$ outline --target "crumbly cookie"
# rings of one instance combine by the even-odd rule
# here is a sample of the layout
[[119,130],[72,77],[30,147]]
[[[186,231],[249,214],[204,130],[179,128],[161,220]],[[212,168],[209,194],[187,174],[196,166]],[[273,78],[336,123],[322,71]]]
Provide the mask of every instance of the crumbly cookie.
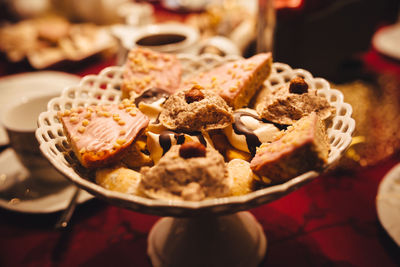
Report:
[[197,201],[212,197],[219,197],[226,196],[229,192],[228,183],[228,172],[223,157],[216,151],[209,147],[205,147],[201,144],[197,142],[189,142],[182,145],[175,145],[164,155],[156,165],[150,168],[146,167],[141,168],[142,177],[140,188],[144,193],[150,197],[160,199],[172,199]]
[[233,120],[231,108],[226,103],[220,96],[197,85],[188,90],[178,92],[170,96],[164,104],[164,108],[160,114],[159,120],[163,125],[169,129],[180,131],[189,132],[217,129],[223,128],[231,124]]
[[256,109],[261,118],[278,124],[291,125],[296,121],[303,117],[308,115],[313,112],[316,112],[324,120],[332,116],[335,110],[324,97],[318,96],[316,90],[310,90],[303,78],[298,77],[295,78],[289,83],[276,90],[265,97],[264,101],[259,104]]

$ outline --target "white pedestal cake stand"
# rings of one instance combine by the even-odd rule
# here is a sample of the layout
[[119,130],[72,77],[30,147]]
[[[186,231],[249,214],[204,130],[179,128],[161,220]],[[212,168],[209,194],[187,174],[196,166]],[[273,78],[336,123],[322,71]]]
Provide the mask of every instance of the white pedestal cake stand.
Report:
[[[119,88],[121,87],[123,67],[112,67],[104,69],[99,75],[85,76],[78,85],[65,88],[61,96],[51,100],[48,105],[48,110],[40,115],[36,134],[41,150],[54,167],[74,183],[97,197],[104,199],[115,205],[144,213],[167,216],[156,223],[150,233],[148,241],[148,253],[154,266],[256,266],[263,258],[266,251],[266,239],[261,226],[251,214],[243,211],[270,202],[287,194],[318,176],[318,172],[310,171],[281,184],[272,186],[252,192],[247,195],[205,200],[199,202],[155,200],[108,190],[93,182],[93,174],[79,165],[68,143],[61,124],[57,118],[58,111],[75,107],[93,105],[104,103],[118,103],[122,100]],[[343,95],[337,90],[331,89],[328,82],[320,78],[315,78],[307,71],[300,69],[293,69],[283,63],[273,63],[271,74],[264,84],[272,89],[281,86],[297,75],[305,78],[310,87],[317,89],[318,94],[324,96],[332,106],[336,107],[336,113],[328,130],[330,149],[328,163],[325,168],[332,166],[341,156],[350,143],[355,124],[351,116],[352,111],[351,106],[343,102]],[[185,55],[177,55],[183,66],[184,78],[197,71],[203,71],[222,63],[236,59],[237,57],[220,57],[213,55],[203,55],[198,57]]]
[[265,256],[267,244],[265,235],[261,226],[250,212],[245,211],[236,213],[231,215],[215,216],[210,215],[187,218],[178,218],[168,217],[160,219],[153,227],[148,238],[148,254],[154,266],[257,266]]

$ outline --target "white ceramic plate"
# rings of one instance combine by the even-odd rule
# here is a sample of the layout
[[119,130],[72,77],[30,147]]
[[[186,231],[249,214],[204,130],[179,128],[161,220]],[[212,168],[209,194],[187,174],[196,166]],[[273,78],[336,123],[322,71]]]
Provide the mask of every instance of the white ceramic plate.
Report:
[[[89,75],[83,78],[79,85],[67,88],[60,97],[52,99],[48,105],[48,111],[40,114],[38,122],[39,126],[36,132],[36,136],[40,144],[40,148],[43,153],[58,170],[79,186],[98,197],[125,208],[129,208],[136,211],[166,216],[181,216],[211,213],[216,214],[237,212],[261,205],[279,198],[317,177],[319,173],[315,171],[310,171],[281,184],[264,188],[245,195],[212,199],[208,199],[201,201],[156,200],[109,190],[98,185],[91,180],[87,171],[77,165],[65,136],[62,133],[62,126],[57,117],[57,112],[66,108],[105,103],[119,103],[121,96],[119,89],[122,83],[123,67],[110,67],[101,71],[99,75]],[[315,78],[308,71],[301,69],[293,69],[285,63],[273,63],[270,77],[265,82],[266,87],[274,88],[282,86],[296,76],[304,77],[309,83],[310,88],[317,89],[319,95],[324,96],[332,106],[336,107],[336,113],[333,119],[332,126],[328,128],[328,135],[331,148],[326,169],[338,161],[352,140],[351,136],[356,124],[351,117],[352,110],[351,106],[343,101],[343,96],[340,91],[331,88],[328,82],[321,78]],[[178,54],[178,58],[182,65],[183,77],[187,77],[196,73],[239,58],[232,56],[224,57],[208,54],[196,56]]]
[[400,23],[395,24],[381,29],[376,32],[373,37],[372,42],[375,49],[384,55],[391,57],[395,59],[400,60]]
[[387,232],[400,247],[400,163],[391,169],[381,182],[378,189],[378,193],[376,199],[378,217],[381,223]]
[[[77,188],[66,179],[65,182],[51,183],[45,183],[34,177],[30,177],[28,171],[19,162],[14,151],[10,148],[3,151],[0,155],[0,207],[17,212],[30,213],[49,213],[58,211],[66,208],[76,189]],[[82,203],[94,197],[82,189],[78,199],[78,203]]]
[[[0,78],[0,115],[3,109],[11,100],[34,94],[45,92],[52,92],[56,91],[60,93],[64,87],[70,86],[79,83],[80,77],[71,74],[53,71],[42,71],[38,72],[24,73],[7,76]],[[0,125],[0,145],[4,145],[8,144],[8,138],[4,128]]]

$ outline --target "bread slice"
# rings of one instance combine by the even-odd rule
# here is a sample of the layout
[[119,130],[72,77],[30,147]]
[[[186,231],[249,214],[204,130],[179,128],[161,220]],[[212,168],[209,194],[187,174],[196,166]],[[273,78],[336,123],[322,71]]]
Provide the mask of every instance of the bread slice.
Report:
[[181,64],[174,54],[169,54],[159,53],[148,49],[136,48],[129,52],[123,73],[122,94],[123,98],[130,97],[132,91],[139,94],[145,90],[151,88],[160,88],[172,94],[178,89],[181,81]]
[[126,99],[120,104],[105,105],[82,107],[61,112],[58,114],[59,118],[63,125],[64,130],[75,154],[83,166],[87,168],[91,168],[106,167],[119,161],[130,148],[131,145],[147,126],[149,122],[148,118],[136,108],[132,102]]
[[254,173],[261,177],[268,178],[262,180],[270,180],[274,183],[284,182],[301,174],[314,169],[318,169],[327,163],[329,148],[328,139],[326,133],[325,125],[315,112],[314,112],[296,122],[293,126],[289,127],[286,133],[278,140],[261,146],[252,160],[250,166]]
[[221,96],[229,105],[235,109],[247,106],[251,99],[260,88],[271,72],[272,58],[271,53],[261,53],[250,58],[227,63],[223,65],[204,73],[201,73],[191,78],[183,83],[182,88],[185,89],[191,88],[195,83],[207,89],[213,90]]

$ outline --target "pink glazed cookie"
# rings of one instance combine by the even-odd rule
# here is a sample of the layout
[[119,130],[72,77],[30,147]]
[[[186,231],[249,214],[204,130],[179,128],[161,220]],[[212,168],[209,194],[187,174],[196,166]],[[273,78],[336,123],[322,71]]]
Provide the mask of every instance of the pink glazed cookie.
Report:
[[91,106],[85,108],[81,107],[61,112],[58,115],[63,125],[64,130],[76,156],[84,167],[89,168],[105,167],[115,163],[121,159],[128,150],[133,142],[142,132],[147,127],[149,120],[144,114],[140,112],[132,102],[126,99],[119,104]]

